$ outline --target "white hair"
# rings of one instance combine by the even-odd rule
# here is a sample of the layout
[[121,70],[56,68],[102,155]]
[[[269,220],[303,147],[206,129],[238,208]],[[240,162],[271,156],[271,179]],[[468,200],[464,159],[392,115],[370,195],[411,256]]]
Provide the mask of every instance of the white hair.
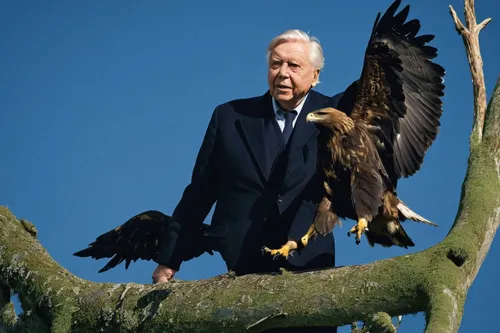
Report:
[[308,42],[310,51],[310,59],[312,66],[316,69],[322,70],[324,66],[324,57],[322,47],[317,37],[311,36],[307,33],[297,29],[292,30],[288,30],[276,37],[272,39],[267,49],[267,53],[266,58],[269,66],[270,56],[275,47],[285,42],[296,41],[301,41]]

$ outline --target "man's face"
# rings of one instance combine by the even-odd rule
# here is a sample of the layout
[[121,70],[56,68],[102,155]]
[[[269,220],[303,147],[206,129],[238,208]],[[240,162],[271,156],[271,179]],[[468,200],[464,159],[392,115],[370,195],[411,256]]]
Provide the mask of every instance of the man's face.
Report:
[[309,46],[306,42],[298,41],[281,43],[273,49],[270,55],[268,73],[268,82],[271,95],[278,101],[283,108],[290,110],[298,106],[309,90],[313,86],[317,83],[319,73],[319,69],[314,69],[311,63]]

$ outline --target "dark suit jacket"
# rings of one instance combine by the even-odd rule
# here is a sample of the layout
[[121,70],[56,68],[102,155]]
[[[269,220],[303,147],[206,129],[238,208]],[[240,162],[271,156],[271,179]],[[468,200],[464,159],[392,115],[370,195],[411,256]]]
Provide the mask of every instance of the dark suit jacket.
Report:
[[290,238],[298,240],[306,233],[312,222],[317,205],[323,193],[322,182],[318,176],[316,163],[318,131],[314,125],[305,122],[306,113],[327,106],[336,106],[340,95],[331,98],[311,90],[298,117],[292,134],[286,147],[282,140],[281,132],[275,120],[270,92],[258,97],[234,100],[219,106],[214,110],[194,167],[191,183],[187,186],[179,203],[174,211],[173,216],[178,223],[162,242],[162,247],[157,262],[175,269],[179,268],[185,246],[189,246],[189,230],[203,222],[216,201],[210,232],[222,238],[218,249],[228,268],[242,273],[273,270],[287,264],[303,266],[319,255],[326,254],[334,255],[333,235],[315,237],[304,250],[287,260],[272,260],[271,255],[262,255],[260,249],[263,245],[273,248],[279,248]]

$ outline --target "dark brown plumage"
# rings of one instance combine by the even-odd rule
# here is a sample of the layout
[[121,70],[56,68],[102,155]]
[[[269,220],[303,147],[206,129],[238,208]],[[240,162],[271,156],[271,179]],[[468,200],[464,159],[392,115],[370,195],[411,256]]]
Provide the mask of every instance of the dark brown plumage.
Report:
[[[171,217],[158,211],[151,210],[139,214],[133,217],[123,224],[99,236],[85,249],[74,253],[75,256],[84,257],[91,257],[95,259],[108,258],[112,258],[103,268],[99,270],[99,273],[106,271],[116,266],[125,260],[125,268],[127,269],[132,261],[134,262],[139,259],[146,260],[155,260],[159,254],[160,244],[160,240],[175,226]],[[200,228],[187,232],[191,240],[185,244],[190,244],[189,248],[185,249],[185,261],[199,256],[206,252],[213,254],[212,250],[216,248],[215,238],[208,233],[208,229],[209,225],[203,224]]]
[[338,217],[347,217],[359,222],[349,233],[356,233],[358,244],[360,235],[365,231],[370,244],[378,243],[384,246],[398,245],[404,247],[415,246],[399,222],[409,219],[435,225],[412,211],[395,195],[398,178],[411,176],[420,169],[425,154],[438,133],[442,111],[443,81],[444,69],[431,61],[436,55],[436,48],[425,45],[435,37],[431,35],[417,36],[421,24],[416,19],[405,22],[409,12],[409,5],[395,15],[401,0],[396,0],[381,18],[378,14],[366,51],[361,77],[348,87],[339,103],[338,109],[328,108],[309,113],[306,120],[316,124],[320,131],[318,139],[319,150],[318,162],[325,179],[325,195],[321,203],[314,223],[316,232],[325,235],[338,223]]

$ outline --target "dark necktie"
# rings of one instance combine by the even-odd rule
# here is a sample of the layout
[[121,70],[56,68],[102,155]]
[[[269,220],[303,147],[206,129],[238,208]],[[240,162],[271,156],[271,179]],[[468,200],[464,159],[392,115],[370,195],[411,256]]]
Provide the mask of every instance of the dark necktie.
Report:
[[283,116],[285,120],[285,125],[283,131],[283,136],[285,144],[286,145],[291,134],[293,130],[293,121],[297,114],[297,111],[293,110],[288,112],[283,112]]

